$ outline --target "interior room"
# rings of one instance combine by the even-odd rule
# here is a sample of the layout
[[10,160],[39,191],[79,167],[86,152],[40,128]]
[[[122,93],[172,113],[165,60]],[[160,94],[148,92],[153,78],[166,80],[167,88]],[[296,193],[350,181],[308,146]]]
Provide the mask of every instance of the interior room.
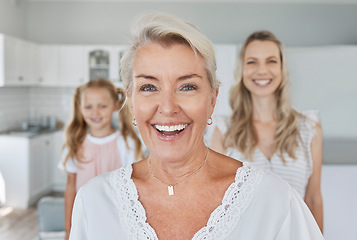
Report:
[[[0,238],[9,240],[64,239],[63,230],[54,231],[49,235],[39,235],[43,226],[39,221],[39,200],[45,197],[62,198],[66,187],[67,175],[58,166],[64,141],[64,131],[72,112],[72,97],[76,87],[88,81],[96,74],[110,80],[118,87],[123,87],[120,75],[120,58],[126,47],[131,21],[139,14],[152,11],[172,14],[195,24],[214,44],[217,61],[217,75],[221,83],[214,116],[229,116],[231,112],[228,99],[230,88],[234,81],[234,71],[240,49],[245,38],[253,31],[270,30],[283,42],[291,82],[290,91],[292,105],[298,110],[314,109],[319,112],[323,133],[323,146],[321,186],[324,212],[324,235],[327,240],[357,240],[357,190],[355,186],[357,182],[357,78],[357,0],[232,0],[228,1],[212,0],[168,0],[164,1],[138,0],[0,0]],[[110,59],[104,62],[104,71],[94,72],[99,58]],[[50,216],[63,218],[60,207],[57,213],[46,210]],[[212,133],[209,125],[205,136],[209,139]]]

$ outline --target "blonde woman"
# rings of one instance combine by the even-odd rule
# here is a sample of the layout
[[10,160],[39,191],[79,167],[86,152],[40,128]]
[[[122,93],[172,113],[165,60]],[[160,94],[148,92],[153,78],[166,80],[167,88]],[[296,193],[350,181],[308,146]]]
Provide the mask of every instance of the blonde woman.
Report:
[[322,232],[323,229],[323,214],[322,199],[320,187],[322,156],[322,129],[316,111],[297,112],[289,103],[289,82],[286,64],[281,43],[273,34],[267,31],[259,31],[251,34],[242,46],[240,57],[236,72],[236,82],[232,87],[230,93],[230,103],[233,113],[230,119],[217,118],[211,141],[211,147],[217,151],[239,160],[251,162],[257,166],[270,170],[282,177],[295,189],[305,201],[315,218]]
[[211,42],[193,25],[166,14],[150,14],[142,16],[133,28],[132,42],[122,58],[122,76],[126,86],[130,105],[142,138],[150,152],[148,157],[131,165],[97,177],[81,188],[76,197],[73,213],[73,224],[70,239],[92,240],[99,239],[114,240],[118,239],[149,240],[225,239],[230,240],[242,239],[257,240],[265,239],[284,240],[318,240],[323,238],[309,210],[297,193],[284,181],[273,173],[253,167],[211,150],[204,144],[204,133],[215,106],[218,89],[214,51]]

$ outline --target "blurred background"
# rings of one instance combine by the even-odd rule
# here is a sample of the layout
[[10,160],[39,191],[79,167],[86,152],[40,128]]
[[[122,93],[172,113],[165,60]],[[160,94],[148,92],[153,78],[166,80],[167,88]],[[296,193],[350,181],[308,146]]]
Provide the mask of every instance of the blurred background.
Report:
[[228,1],[210,0],[168,0],[164,1],[106,0],[0,0],[0,204],[0,239],[36,239],[39,231],[38,214],[36,205],[43,196],[62,196],[66,182],[66,175],[56,169],[64,139],[63,130],[71,115],[71,101],[75,87],[91,79],[99,77],[108,78],[118,86],[122,86],[119,74],[120,69],[119,60],[127,40],[130,24],[136,15],[148,11],[167,12],[194,23],[215,44],[219,79],[222,82],[215,114],[229,115],[228,93],[233,80],[233,71],[241,44],[251,32],[264,29],[273,32],[284,44],[291,81],[291,101],[297,110],[318,109],[320,116],[324,135],[322,181],[325,218],[325,236],[327,240],[341,239],[357,240],[357,187],[357,70],[357,0],[232,0]]

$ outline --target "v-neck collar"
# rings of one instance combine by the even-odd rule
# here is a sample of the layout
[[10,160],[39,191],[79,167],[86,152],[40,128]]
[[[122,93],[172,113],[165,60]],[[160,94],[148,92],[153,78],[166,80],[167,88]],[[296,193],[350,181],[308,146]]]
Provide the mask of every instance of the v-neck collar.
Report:
[[[253,198],[255,190],[260,183],[264,170],[256,168],[249,163],[243,163],[243,166],[237,169],[235,179],[228,188],[225,193],[221,203],[217,208],[213,210],[205,226],[195,233],[193,240],[200,239],[220,239],[223,237],[228,237],[233,231],[238,224],[240,218],[250,204]],[[120,216],[121,224],[131,239],[143,239],[158,240],[155,230],[147,222],[146,212],[143,206],[139,200],[139,196],[134,182],[131,178],[133,169],[131,165],[112,172],[109,176],[117,209]]]
[[257,145],[255,148],[255,153],[261,155],[265,161],[269,164],[271,163],[276,154],[276,151],[274,152],[270,158],[270,159],[266,157],[266,156]]

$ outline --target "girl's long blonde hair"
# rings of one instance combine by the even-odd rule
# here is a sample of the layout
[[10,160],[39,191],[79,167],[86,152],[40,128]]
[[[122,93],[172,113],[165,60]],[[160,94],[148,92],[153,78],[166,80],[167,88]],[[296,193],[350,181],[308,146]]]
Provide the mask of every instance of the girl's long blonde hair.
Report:
[[88,129],[88,125],[84,120],[80,110],[81,100],[82,93],[86,90],[90,88],[103,88],[108,90],[115,103],[116,102],[119,102],[120,106],[119,107],[119,124],[121,133],[125,141],[127,149],[129,146],[126,138],[129,136],[134,140],[135,144],[135,156],[137,161],[143,157],[142,146],[141,142],[132,124],[132,118],[129,107],[125,104],[126,100],[126,95],[124,90],[120,88],[116,88],[110,81],[103,79],[95,79],[97,80],[92,80],[76,88],[73,99],[73,107],[72,118],[69,124],[66,129],[65,133],[66,139],[65,143],[63,147],[68,149],[68,153],[65,157],[63,164],[65,166],[68,159],[72,158],[72,159],[76,158],[76,160],[80,162],[84,162],[83,159],[81,148],[87,134]]
[[282,77],[282,81],[275,92],[276,100],[276,111],[274,114],[279,122],[275,134],[274,144],[273,147],[285,163],[284,152],[294,159],[296,159],[296,152],[299,142],[300,137],[298,127],[298,117],[304,116],[292,108],[289,98],[289,79],[282,44],[271,32],[265,31],[259,31],[251,34],[244,43],[241,50],[238,63],[236,67],[235,75],[236,83],[231,87],[230,94],[230,105],[233,111],[228,128],[230,130],[225,133],[225,137],[222,144],[226,148],[235,148],[242,152],[247,159],[253,160],[253,153],[258,141],[256,132],[253,125],[253,119],[252,115],[253,111],[252,99],[249,90],[243,85],[243,77],[244,57],[247,46],[254,41],[269,41],[273,42],[278,46],[280,54]]

